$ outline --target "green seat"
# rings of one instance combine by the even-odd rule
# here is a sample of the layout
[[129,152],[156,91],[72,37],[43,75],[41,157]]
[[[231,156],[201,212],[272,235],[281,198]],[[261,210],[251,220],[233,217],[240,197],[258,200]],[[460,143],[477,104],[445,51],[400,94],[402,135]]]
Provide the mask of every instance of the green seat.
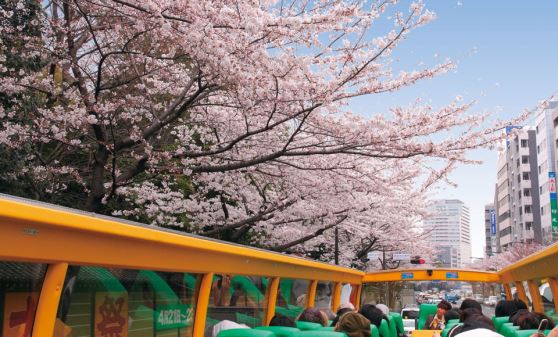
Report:
[[520,329],[519,328],[518,326],[515,326],[511,323],[504,323],[501,328],[501,330],[499,333],[507,337],[514,337],[516,336],[515,332]]
[[348,336],[344,333],[332,331],[314,330],[311,330],[307,331],[303,331],[297,332],[292,335],[292,337],[346,337]]
[[[460,323],[457,319],[457,322],[448,322],[445,327],[441,334],[441,337],[447,337],[447,336],[449,332],[454,326],[458,325],[462,325],[462,323]],[[456,320],[452,320],[450,321],[454,321]]]
[[389,315],[394,319],[397,332],[401,334],[404,334],[404,326],[402,317],[400,313],[389,312],[391,313]]
[[452,320],[448,320],[446,324],[459,323],[459,319],[450,319]]
[[538,331],[537,329],[530,329],[528,330],[516,330],[509,336],[518,337],[529,337]]
[[397,337],[391,335],[391,331],[388,322],[384,319],[382,319],[379,329],[379,333],[381,337]]
[[296,321],[295,323],[297,328],[303,331],[316,330],[323,328],[323,327],[321,324],[317,323],[302,321]]
[[244,314],[237,312],[236,315],[236,322],[240,324],[245,324],[251,327],[257,326],[261,323],[262,319],[257,318]]
[[322,331],[334,331],[335,327],[333,326],[329,326],[327,327],[323,327],[318,330]]
[[223,330],[219,332],[218,337],[275,337],[275,334],[271,331],[258,330],[254,329],[244,328],[246,329],[233,329]]
[[419,310],[418,328],[419,330],[424,329],[424,326],[429,315],[435,315],[437,310],[437,304],[432,304],[424,303],[420,305]]
[[370,325],[371,331],[371,337],[380,337],[379,330],[377,326],[373,324]]
[[504,323],[509,323],[509,317],[507,316],[498,317],[494,316],[492,319],[494,325],[497,332],[499,332],[501,328]]
[[389,328],[391,337],[396,337],[398,336],[397,329],[394,317],[390,315],[386,318],[388,318]]
[[299,329],[293,327],[277,326],[259,326],[254,328],[254,329],[261,330],[270,331],[274,333],[276,337],[292,337],[293,334],[300,331]]

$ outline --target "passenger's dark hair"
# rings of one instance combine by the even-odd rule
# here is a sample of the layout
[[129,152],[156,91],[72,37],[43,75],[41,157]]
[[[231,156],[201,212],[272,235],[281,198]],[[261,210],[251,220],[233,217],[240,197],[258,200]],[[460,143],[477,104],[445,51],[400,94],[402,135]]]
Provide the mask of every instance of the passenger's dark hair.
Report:
[[446,309],[444,310],[448,311],[452,309],[452,307],[451,303],[445,300],[442,300],[441,302],[437,304],[437,308]]
[[376,308],[376,306],[372,304],[366,304],[364,305],[363,305],[359,312],[361,314],[366,318],[373,324],[377,326],[379,328],[381,324],[382,319],[385,317],[380,309]]
[[511,300],[501,300],[496,304],[495,311],[495,316],[498,317],[504,317],[509,316],[518,310],[515,301]]
[[353,309],[349,308],[342,308],[337,311],[336,315],[331,324],[331,326],[335,326],[339,320],[342,315],[349,312],[354,311]]
[[476,317],[474,316],[482,315],[482,312],[475,308],[467,308],[463,310],[461,310],[460,319],[459,317],[460,321],[461,322],[463,323],[471,319],[471,317]]
[[528,309],[527,305],[522,300],[518,299],[515,299],[513,300],[517,308],[517,310],[524,309]]
[[312,322],[313,323],[318,323],[324,326],[324,327],[327,326],[328,321],[327,320],[327,316],[321,312],[321,311],[316,308],[312,307],[308,308],[307,308],[298,316],[297,320],[300,321]]
[[[493,324],[492,320],[482,314],[473,314],[469,316],[467,320],[463,324],[459,332],[460,333],[471,330],[478,329],[487,329],[495,332],[495,328]],[[470,308],[466,310],[477,310]],[[454,336],[455,334],[451,335]]]
[[270,321],[269,325],[272,326],[277,326],[294,327],[296,326],[294,320],[291,318],[282,314],[278,313],[274,315]]
[[475,300],[467,298],[466,300],[465,298],[461,304],[460,309],[462,311],[469,308],[474,308],[481,312],[482,314],[482,308],[480,304]]
[[523,312],[517,319],[517,326],[519,326],[520,330],[537,329],[539,325],[540,321],[538,316],[536,313],[532,312]]
[[520,309],[514,313],[510,315],[509,320],[509,322],[513,323],[513,325],[518,325],[518,319],[524,314],[529,312],[529,310],[527,309]]
[[446,322],[453,319],[460,319],[460,315],[461,313],[459,309],[453,309],[446,311],[446,313],[444,314],[444,318]]

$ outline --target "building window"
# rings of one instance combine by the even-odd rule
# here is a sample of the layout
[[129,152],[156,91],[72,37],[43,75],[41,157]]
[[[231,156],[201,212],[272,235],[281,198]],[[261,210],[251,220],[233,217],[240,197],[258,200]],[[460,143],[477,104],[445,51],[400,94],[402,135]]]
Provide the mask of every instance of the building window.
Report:
[[523,190],[523,194],[525,197],[529,197],[530,195],[530,189],[528,188],[524,189]]
[[527,148],[528,146],[528,141],[526,139],[522,139],[521,142],[521,147],[523,148]]
[[541,213],[540,211],[541,215],[541,216],[545,214],[544,211],[544,207],[545,206],[541,207]]
[[540,176],[541,172],[541,165],[539,165],[538,168],[538,173]]
[[540,147],[541,146],[537,145],[537,154],[540,154]]
[[530,180],[529,172],[523,172],[522,177],[523,175],[523,180]]
[[529,162],[529,156],[522,156],[522,159],[521,157],[522,164],[528,164]]
[[531,206],[532,205],[526,205],[524,206],[525,210],[525,214],[529,214],[532,213]]
[[533,222],[527,222],[525,223],[526,229],[527,230],[531,230],[533,226]]

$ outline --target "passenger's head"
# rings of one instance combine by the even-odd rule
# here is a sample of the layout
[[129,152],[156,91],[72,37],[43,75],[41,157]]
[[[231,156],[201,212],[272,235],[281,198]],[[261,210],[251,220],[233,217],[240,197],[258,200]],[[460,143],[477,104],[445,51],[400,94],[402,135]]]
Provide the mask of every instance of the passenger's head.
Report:
[[444,316],[446,312],[452,309],[452,304],[445,300],[442,300],[437,306],[437,310],[436,315],[439,317]]
[[363,305],[359,312],[362,315],[379,328],[381,324],[381,322],[384,317],[382,311],[372,304],[367,304]]
[[527,305],[522,300],[518,299],[515,299],[513,300],[517,308],[517,310],[524,309],[528,309]]
[[498,317],[504,317],[512,315],[512,314],[518,310],[516,302],[512,300],[501,300],[496,304],[495,311],[495,316]]
[[495,331],[495,329],[492,320],[480,313],[475,309],[469,308],[470,315],[466,319],[461,327],[460,334],[467,331],[478,329],[485,329]]
[[482,308],[480,304],[475,300],[467,298],[466,300],[465,298],[461,304],[460,309],[462,311],[469,308],[474,308],[481,312],[482,314]]
[[[342,308],[340,307],[336,313],[336,315],[334,319],[333,320],[331,325],[334,326],[336,325],[340,318],[340,317],[349,312],[353,312],[355,310],[348,307],[344,307]],[[354,306],[353,307],[354,309]]]
[[467,308],[463,310],[461,310],[460,317],[460,322],[465,322],[471,319],[471,317],[474,317],[482,314],[478,309],[474,308]]
[[456,319],[460,319],[460,313],[461,313],[459,309],[450,309],[452,310],[448,310],[444,315],[444,318],[446,322],[450,320]]
[[543,314],[534,312],[522,311],[516,320],[517,324],[516,325],[520,327],[520,331],[521,330],[537,329],[543,319],[547,319],[547,325],[543,329],[552,329],[554,326],[554,322],[547,316]]
[[509,322],[512,322],[514,326],[515,324],[517,327],[518,323],[518,319],[523,315],[529,312],[529,310],[527,309],[520,309],[515,312],[516,313],[511,314],[509,318]]
[[518,318],[517,319],[517,326],[519,326],[520,330],[537,329],[539,325],[540,322],[539,317],[536,313],[527,311],[520,314]]
[[318,323],[324,326],[324,327],[328,325],[328,319],[326,315],[318,309],[311,307],[312,308],[307,308],[298,316],[297,320],[302,321],[310,322],[314,323]]
[[291,327],[295,327],[295,323],[293,319],[287,316],[278,313],[273,316],[273,317],[270,321],[269,325],[272,326],[280,326]]
[[389,315],[389,307],[387,305],[383,304],[379,303],[381,304],[376,304],[376,308],[380,309],[385,316]]
[[335,328],[335,331],[341,332],[345,333],[348,337],[371,337],[371,331],[370,326],[371,322],[362,315],[353,311],[351,311],[341,316]]

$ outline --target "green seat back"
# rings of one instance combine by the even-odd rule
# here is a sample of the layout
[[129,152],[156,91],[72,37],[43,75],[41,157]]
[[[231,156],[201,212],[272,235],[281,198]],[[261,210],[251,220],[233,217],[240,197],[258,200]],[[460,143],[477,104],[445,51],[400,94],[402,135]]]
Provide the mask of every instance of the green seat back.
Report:
[[419,310],[418,328],[419,330],[424,329],[424,326],[429,315],[433,315],[436,314],[437,308],[437,304],[432,304],[424,303],[420,305]]
[[329,326],[327,327],[323,327],[318,330],[322,331],[334,331],[335,327],[333,326]]
[[301,331],[293,334],[292,337],[347,337],[346,333],[331,331],[316,330],[313,330],[309,331]]
[[[458,325],[462,325],[462,323],[458,322],[449,322],[449,320],[441,334],[441,337],[447,337],[447,336],[449,332],[454,326]],[[454,321],[453,319],[452,321]]]
[[459,323],[459,319],[450,319],[452,320],[448,320],[447,323],[447,324],[458,323]]
[[390,312],[389,316],[390,315],[394,319],[397,331],[399,333],[403,334],[404,332],[404,327],[403,320],[401,314],[397,313]]
[[321,324],[317,323],[302,321],[296,321],[295,323],[297,328],[303,331],[316,330],[323,328],[323,327]]
[[262,321],[262,319],[257,318],[244,314],[237,312],[236,315],[236,322],[240,324],[245,324],[251,327],[254,327],[260,325]]
[[539,330],[535,329],[530,329],[528,330],[515,330],[511,336],[516,337],[529,337],[534,334]]
[[492,319],[492,320],[497,332],[499,332],[501,328],[504,323],[509,323],[509,317],[507,316],[499,317],[495,317],[495,315]]
[[511,323],[504,323],[501,328],[501,330],[499,333],[507,337],[514,337],[516,336],[515,331],[520,329],[519,328],[518,326],[515,326]]
[[390,333],[391,337],[397,337],[398,335],[395,320],[391,315],[386,318],[388,318],[389,326]]
[[270,331],[274,333],[276,337],[292,337],[293,334],[300,331],[299,329],[293,327],[277,326],[259,326],[254,329],[261,330]]
[[394,337],[396,336],[392,336],[391,333],[388,322],[384,319],[382,319],[379,329],[380,336],[383,337]]
[[380,337],[379,330],[377,326],[373,324],[370,325],[371,331],[371,337]]
[[223,330],[219,332],[218,337],[273,337],[275,336],[273,332],[269,331],[251,329],[245,328],[247,329],[233,329]]

